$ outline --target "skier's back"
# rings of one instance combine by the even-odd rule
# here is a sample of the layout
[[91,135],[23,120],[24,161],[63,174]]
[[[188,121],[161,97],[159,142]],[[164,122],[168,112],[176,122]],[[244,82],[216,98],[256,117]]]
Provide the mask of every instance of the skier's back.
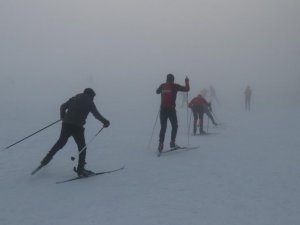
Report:
[[184,92],[188,92],[190,89],[189,84],[189,80],[186,76],[185,81],[185,86],[180,85],[175,83],[174,82],[175,79],[173,74],[168,74],[167,77],[166,82],[160,85],[156,91],[156,93],[161,95],[160,117],[161,127],[160,133],[159,136],[159,143],[158,150],[161,152],[163,149],[163,145],[165,137],[165,134],[167,126],[167,120],[169,119],[171,123],[172,129],[171,134],[171,138],[170,147],[173,147],[172,148],[176,146],[175,142],[177,133],[178,125],[176,110],[176,100],[177,92],[179,91]]

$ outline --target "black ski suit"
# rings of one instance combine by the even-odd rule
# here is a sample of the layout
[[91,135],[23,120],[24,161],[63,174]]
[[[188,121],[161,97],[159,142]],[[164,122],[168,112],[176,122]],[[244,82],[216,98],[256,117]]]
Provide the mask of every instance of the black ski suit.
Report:
[[[82,93],[71,98],[60,107],[60,114],[63,122],[59,139],[57,141],[42,161],[41,164],[43,166],[49,163],[54,155],[66,144],[69,137],[73,137],[77,145],[79,152],[85,147],[84,126],[87,117],[90,112],[94,115],[95,118],[103,123],[105,128],[109,126],[109,121],[104,118],[98,111],[93,101],[93,96],[89,96],[88,94]],[[79,171],[84,169],[86,154],[86,148],[79,154],[78,165],[77,170]]]

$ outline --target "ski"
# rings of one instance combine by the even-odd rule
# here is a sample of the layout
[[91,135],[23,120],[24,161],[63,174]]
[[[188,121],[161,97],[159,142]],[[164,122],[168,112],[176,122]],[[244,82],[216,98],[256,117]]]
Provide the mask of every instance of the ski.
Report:
[[224,123],[218,123],[218,124],[213,126],[212,128],[225,128],[226,126],[226,124]]
[[192,136],[203,136],[216,135],[221,133],[218,132],[204,132],[206,133],[198,134],[192,134]]
[[175,151],[182,150],[192,150],[200,148],[200,146],[188,147],[184,147],[178,146],[174,148],[171,148],[167,150],[160,152],[158,152],[158,157],[162,156],[160,155],[162,154]]
[[223,123],[216,123],[218,124],[213,127],[216,127],[225,126],[227,124]]
[[68,182],[77,180],[82,179],[83,179],[95,176],[104,174],[111,173],[122,170],[126,167],[124,166],[121,167],[117,169],[105,171],[99,172],[97,172],[88,176],[83,176],[79,177],[79,176],[65,180],[59,181],[55,183],[58,184],[59,184]]

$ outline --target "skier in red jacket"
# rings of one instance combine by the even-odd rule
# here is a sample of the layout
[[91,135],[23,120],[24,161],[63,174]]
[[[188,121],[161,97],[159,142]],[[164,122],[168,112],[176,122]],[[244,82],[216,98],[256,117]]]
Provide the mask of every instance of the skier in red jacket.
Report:
[[200,130],[200,134],[206,134],[206,133],[203,129],[203,117],[204,113],[208,115],[208,116],[212,121],[215,126],[217,125],[211,113],[210,109],[210,107],[211,109],[209,101],[208,103],[205,98],[204,99],[200,93],[198,96],[192,99],[188,106],[192,109],[194,120],[193,134],[196,135],[197,127],[197,122],[199,118]]
[[175,83],[174,82],[175,79],[173,74],[168,74],[167,77],[166,82],[160,85],[156,91],[156,93],[161,95],[160,118],[161,127],[159,137],[159,141],[158,152],[162,152],[164,145],[163,145],[165,137],[165,134],[167,126],[167,120],[169,119],[171,123],[172,129],[171,134],[171,138],[170,147],[173,148],[177,146],[175,143],[177,133],[178,125],[177,116],[175,106],[176,108],[176,102],[177,92],[179,91],[183,92],[187,92],[190,90],[189,81],[188,77],[185,78],[185,86],[180,85]]

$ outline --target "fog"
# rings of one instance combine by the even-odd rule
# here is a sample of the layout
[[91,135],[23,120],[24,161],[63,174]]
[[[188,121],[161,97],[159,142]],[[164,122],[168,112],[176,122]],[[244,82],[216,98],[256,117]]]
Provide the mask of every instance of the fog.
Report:
[[164,81],[167,73],[174,73],[177,82],[183,84],[185,76],[189,76],[191,83],[191,98],[203,88],[213,84],[224,106],[231,100],[242,110],[243,91],[248,84],[252,87],[255,101],[261,105],[286,101],[299,102],[300,67],[299,62],[300,48],[299,39],[300,33],[299,18],[300,2],[295,0],[225,0],[195,0],[181,1],[177,0],[127,1],[78,0],[24,1],[19,0],[13,1],[3,0],[0,4],[1,49],[0,54],[0,96],[3,116],[12,116],[12,111],[16,114],[48,112],[54,114],[61,103],[88,86],[94,88],[97,94],[97,103],[116,112],[128,104],[134,110],[140,110],[145,104],[152,105],[156,112],[158,99],[154,92],[158,85]]
[[[300,63],[300,0],[0,0],[0,140],[1,149],[59,119],[59,108],[61,104],[87,87],[93,88],[96,93],[95,102],[101,114],[112,122],[109,129],[105,129],[88,148],[88,169],[95,171],[104,171],[126,165],[126,170],[113,174],[64,185],[56,185],[55,182],[75,176],[72,169],[76,162],[70,161],[70,156],[77,154],[77,146],[72,138],[53,161],[34,176],[29,175],[57,140],[61,126],[57,124],[2,153],[0,160],[1,224],[9,225],[60,224],[152,225],[179,224],[246,224],[264,225],[269,224],[299,224],[299,137]],[[156,158],[159,132],[158,114],[160,98],[154,91],[165,80],[168,73],[174,73],[176,83],[183,84],[186,76],[190,78],[191,89],[189,99],[211,85],[215,88],[220,104],[213,103],[214,116],[221,126],[212,127],[208,120],[204,119],[205,129],[214,132],[209,136],[189,136],[192,117],[190,111],[180,107],[181,95],[178,94],[177,111],[179,127],[176,143],[182,146],[200,146],[199,150],[174,152]],[[90,115],[87,120],[85,136],[87,144],[103,125]],[[244,90],[249,84],[253,91],[251,113],[244,112]],[[170,140],[170,126],[168,125],[165,143],[165,151]]]

